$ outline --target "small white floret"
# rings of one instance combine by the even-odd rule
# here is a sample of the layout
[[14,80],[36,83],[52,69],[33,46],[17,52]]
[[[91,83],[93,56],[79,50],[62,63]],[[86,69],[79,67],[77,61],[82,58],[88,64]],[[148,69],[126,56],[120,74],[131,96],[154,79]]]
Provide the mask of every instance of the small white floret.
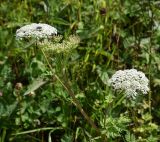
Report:
[[46,38],[50,38],[57,34],[57,29],[47,24],[41,24],[43,23],[36,24],[38,23],[31,23],[33,24],[26,25],[22,27],[16,31],[16,37],[19,39],[23,38],[27,38],[32,37],[38,39]]
[[148,93],[149,89],[148,84],[149,86],[149,81],[148,79],[143,72],[139,71],[138,71],[135,69],[128,69],[126,70],[120,70],[115,73],[109,80],[108,82],[109,86],[111,86],[114,90],[119,91],[124,91],[124,93],[128,96],[132,96],[130,97],[135,98],[139,93],[146,94]]

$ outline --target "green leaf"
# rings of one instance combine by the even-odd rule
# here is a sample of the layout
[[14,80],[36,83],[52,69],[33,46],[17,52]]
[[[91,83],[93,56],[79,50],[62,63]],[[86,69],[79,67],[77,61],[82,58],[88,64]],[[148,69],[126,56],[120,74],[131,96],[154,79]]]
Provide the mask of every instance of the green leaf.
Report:
[[29,93],[33,92],[39,88],[47,82],[47,80],[44,80],[44,79],[40,77],[40,78],[35,79],[32,83],[32,84],[29,85],[27,90],[24,94],[24,95],[28,95]]
[[64,135],[64,136],[61,140],[61,142],[72,142],[73,140],[72,139],[72,135],[66,135],[68,134]]
[[[18,102],[14,102],[13,104],[10,105],[7,105],[5,112],[3,112],[3,115],[2,116],[8,116],[9,117],[13,112],[16,109]],[[4,111],[4,110],[3,111]]]
[[57,24],[69,26],[71,24],[69,22],[61,18],[59,18],[55,17],[53,21],[54,24]]
[[127,134],[125,136],[125,140],[128,142],[136,142],[136,139],[134,135],[129,132],[127,132]]
[[97,71],[98,75],[104,84],[107,84],[108,78],[109,80],[108,73],[104,70],[103,70],[99,67],[97,67]]

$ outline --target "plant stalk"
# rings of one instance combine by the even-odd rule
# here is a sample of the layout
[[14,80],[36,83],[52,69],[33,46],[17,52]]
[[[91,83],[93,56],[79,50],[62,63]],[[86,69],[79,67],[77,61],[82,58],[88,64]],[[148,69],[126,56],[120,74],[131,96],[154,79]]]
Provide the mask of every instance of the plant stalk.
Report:
[[53,69],[48,60],[42,48],[41,49],[41,50],[49,67],[50,69],[54,75],[54,76],[61,84],[71,97],[72,97],[74,105],[78,108],[81,113],[91,126],[99,133],[100,131],[99,130],[92,120],[87,114],[82,107],[79,102],[75,97],[74,93],[71,89],[69,84],[66,82],[65,83],[65,84],[61,81],[59,77],[53,72]]

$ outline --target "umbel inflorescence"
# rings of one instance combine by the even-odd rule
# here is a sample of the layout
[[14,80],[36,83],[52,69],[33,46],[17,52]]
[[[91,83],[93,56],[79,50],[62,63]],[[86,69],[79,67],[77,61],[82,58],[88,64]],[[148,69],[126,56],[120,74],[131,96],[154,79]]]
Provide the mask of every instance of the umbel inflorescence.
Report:
[[43,41],[38,43],[41,48],[41,46],[46,48],[43,48],[50,53],[61,53],[65,51],[65,53],[69,52],[73,49],[77,47],[80,41],[80,38],[78,36],[74,35],[70,35],[69,37],[65,39],[61,42],[56,42],[54,41],[58,41],[63,37],[59,36],[54,37],[53,42]]
[[127,69],[125,70],[120,70],[115,73],[109,80],[108,82],[109,86],[114,87],[112,88],[116,91],[121,91],[119,92],[123,91],[125,95],[126,94],[129,97],[135,98],[137,95],[137,94],[141,93],[143,94],[147,94],[149,90],[148,83],[149,85],[149,81],[143,72],[139,71],[138,71],[135,69]]
[[38,46],[43,48],[44,46],[45,51],[47,51],[51,53],[57,53],[71,51],[69,50],[76,48],[80,41],[80,38],[78,36],[74,35],[69,36],[69,37],[64,40],[61,40],[64,38],[60,35],[57,35],[57,29],[47,24],[41,24],[43,23],[36,24],[38,23],[31,23],[33,24],[26,25],[22,27],[16,31],[16,35],[17,39],[28,39],[32,38],[36,39],[36,43]]
[[34,38],[38,39],[51,38],[57,34],[57,29],[47,24],[40,23],[36,24],[38,23],[31,23],[33,24],[26,25],[22,27],[16,31],[16,36],[18,39],[27,38]]

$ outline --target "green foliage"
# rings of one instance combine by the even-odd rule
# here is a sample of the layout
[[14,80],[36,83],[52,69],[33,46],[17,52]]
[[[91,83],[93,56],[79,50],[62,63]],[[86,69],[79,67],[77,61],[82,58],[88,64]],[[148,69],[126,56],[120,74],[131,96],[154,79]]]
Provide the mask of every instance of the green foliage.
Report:
[[127,131],[127,125],[130,121],[130,119],[123,116],[121,116],[117,118],[107,117],[105,121],[104,119],[103,122],[100,122],[102,126],[102,127],[104,130],[103,129],[102,133],[107,135],[107,138],[112,138],[121,137],[121,134],[126,131]]
[[127,132],[127,134],[125,136],[125,140],[128,142],[136,142],[136,139],[134,135],[129,132]]
[[[21,1],[15,0],[11,2],[8,0],[1,0],[0,7],[0,91],[0,142],[10,141],[11,142],[36,141],[49,142],[57,141],[66,142],[76,141],[79,142],[100,142],[104,141],[115,142],[119,142],[123,141],[130,142],[158,142],[160,138],[159,132],[160,102],[160,92],[159,88],[160,84],[160,52],[160,11],[159,2],[155,0],[128,0],[124,1],[120,0],[90,0],[86,1],[80,0],[65,0],[61,1],[55,0],[25,0]],[[116,70],[130,68],[135,68],[144,72],[149,79],[151,92],[145,96],[142,95],[135,100],[126,99],[109,88],[107,84],[108,79]],[[57,28],[60,36],[54,39],[51,47],[54,48],[56,42],[58,49],[61,45],[73,47],[69,54],[57,53],[45,46],[39,47],[36,40],[17,41],[15,37],[16,29],[29,23],[47,23]],[[98,132],[90,124],[81,113],[81,110],[80,105],[89,117],[98,128]],[[80,36],[80,44],[77,46],[69,37],[73,34]],[[75,103],[75,98],[80,104]],[[71,95],[75,95],[74,99]]]

